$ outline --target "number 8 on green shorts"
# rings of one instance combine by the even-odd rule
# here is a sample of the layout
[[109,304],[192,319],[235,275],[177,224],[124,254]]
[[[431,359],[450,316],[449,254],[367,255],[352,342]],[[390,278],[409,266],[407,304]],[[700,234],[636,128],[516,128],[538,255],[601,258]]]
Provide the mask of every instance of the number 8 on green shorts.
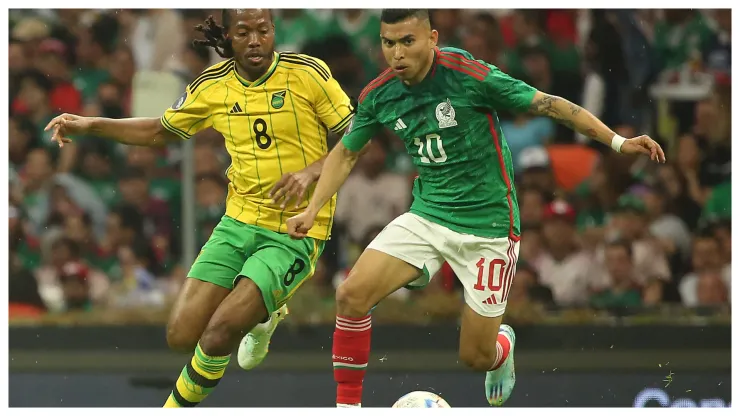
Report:
[[256,226],[240,222],[224,215],[191,267],[188,277],[208,282],[232,290],[239,276],[245,276],[255,282],[261,291],[268,313],[272,313],[286,303],[299,287],[312,276],[315,271],[317,259],[323,251],[325,242],[317,239],[307,238],[300,240],[293,240],[286,234],[279,233]]

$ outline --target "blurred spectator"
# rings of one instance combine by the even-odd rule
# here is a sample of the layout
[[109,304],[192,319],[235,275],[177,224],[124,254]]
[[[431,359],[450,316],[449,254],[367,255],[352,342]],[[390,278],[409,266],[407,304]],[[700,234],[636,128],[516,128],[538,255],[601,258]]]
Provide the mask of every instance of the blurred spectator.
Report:
[[717,31],[711,34],[706,47],[703,51],[704,59],[704,64],[708,70],[729,75],[731,71],[731,40],[732,32],[731,9],[719,9],[714,12],[714,17],[717,24]]
[[196,144],[194,152],[194,163],[195,175],[198,176],[210,174],[221,174],[225,169],[223,158],[218,153],[211,145],[200,145]]
[[543,234],[547,251],[540,261],[538,267],[538,272],[542,283],[551,289],[555,302],[561,306],[585,305],[588,301],[589,295],[592,285],[592,278],[590,274],[591,262],[591,255],[580,249],[576,240],[575,217],[576,213],[572,206],[563,200],[555,200],[546,206],[544,215]]
[[525,262],[519,262],[516,267],[516,271],[508,298],[509,304],[535,303],[549,306],[554,304],[552,291],[546,286],[540,283],[536,269]]
[[336,79],[342,87],[349,95],[358,96],[366,84],[368,78],[373,79],[377,74],[368,75],[364,72],[363,63],[353,51],[353,46],[351,42],[347,37],[338,35],[334,35],[308,42],[304,45],[303,52],[307,54],[323,60],[331,69],[332,77]]
[[[519,260],[526,263],[536,270],[540,270],[542,268],[542,264],[548,257],[546,243],[543,236],[541,227],[537,226],[532,226],[522,225],[521,240],[520,247]],[[545,209],[543,206],[543,216]]]
[[180,58],[187,42],[185,35],[182,30],[182,19],[181,14],[174,10],[161,9],[139,10],[126,10],[126,13],[132,13],[135,17],[127,29],[128,31],[125,36],[129,40],[137,70],[142,71],[150,70],[154,71],[173,70],[180,66]]
[[699,291],[698,286],[704,274],[718,275],[726,288],[726,292],[729,293],[731,282],[731,265],[724,262],[721,248],[718,240],[710,235],[700,235],[695,238],[693,243],[692,264],[693,271],[682,278],[679,285],[679,292],[681,296],[681,301],[685,306],[692,307],[698,306],[700,301],[698,295]]
[[8,68],[9,72],[9,84],[10,92],[9,96],[11,104],[13,100],[17,95],[20,87],[20,80],[21,76],[28,68],[29,64],[25,49],[22,42],[18,41],[17,39],[11,38],[9,46],[9,64]]
[[438,31],[439,35],[438,43],[440,47],[460,47],[461,43],[459,30],[461,29],[461,14],[459,9],[436,9],[431,11],[431,15],[430,17],[435,29]]
[[196,79],[201,73],[209,67],[211,62],[210,55],[210,51],[204,47],[191,44],[188,44],[183,55],[183,69],[181,72],[187,83],[189,83]]
[[61,41],[57,39],[49,38],[40,43],[35,65],[37,70],[45,75],[53,84],[52,88],[49,95],[49,104],[54,113],[62,113],[66,112],[78,114],[82,107],[82,97],[71,81],[71,70],[69,66],[70,55],[66,45]]
[[339,191],[337,203],[336,220],[347,230],[350,241],[359,244],[370,229],[378,224],[387,224],[408,209],[410,205],[410,191],[408,182],[404,176],[384,171],[386,156],[386,150],[380,140],[376,139],[370,142],[366,150],[357,163],[356,172],[351,175]]
[[729,303],[729,288],[719,272],[713,270],[711,271],[706,271],[699,276],[696,285],[696,306],[704,307],[711,306],[720,306]]
[[[361,61],[362,69],[356,73],[360,78],[360,90],[368,82],[375,78],[380,71],[381,65],[385,65],[378,40],[378,34],[380,30],[380,18],[375,10],[347,9],[334,12],[335,19],[333,23],[336,27],[331,28],[331,33],[344,37],[350,42],[352,49],[351,55]],[[338,78],[343,86],[342,79]],[[333,73],[334,67],[330,65]]]
[[513,120],[502,121],[501,127],[508,146],[511,152],[511,157],[514,162],[516,171],[520,167],[518,161],[523,150],[529,147],[541,147],[550,143],[554,137],[555,125],[551,119],[542,117],[534,117],[526,113],[519,113],[514,116]]
[[113,289],[111,303],[117,307],[126,307],[161,306],[164,302],[164,294],[158,285],[154,275],[147,267],[154,260],[145,243],[139,242],[131,247],[127,246],[119,248],[118,257],[121,267],[122,278]]
[[663,11],[665,18],[657,22],[655,26],[654,43],[661,69],[677,69],[691,61],[701,59],[702,53],[708,46],[712,32],[706,18],[699,10],[691,9],[668,9]]
[[19,80],[20,89],[17,100],[14,105],[14,111],[25,115],[34,123],[38,135],[50,138],[50,134],[45,133],[44,129],[49,121],[55,116],[54,112],[50,104],[50,94],[54,87],[53,83],[42,73],[36,70],[28,70],[22,74]]
[[225,212],[225,203],[227,195],[227,183],[221,175],[213,173],[199,175],[196,179],[196,214],[198,223],[199,235],[199,248],[205,243]]
[[696,229],[699,219],[701,215],[702,207],[697,201],[690,196],[688,188],[687,180],[678,166],[671,163],[666,164],[658,167],[657,176],[657,186],[666,191],[668,201],[668,205],[675,214],[692,230]]
[[281,51],[292,51],[296,52],[301,51],[306,43],[314,39],[322,39],[326,33],[327,26],[322,24],[312,12],[304,12],[299,9],[282,9],[275,10],[273,15],[275,26],[275,42],[276,50]]
[[107,206],[112,206],[119,197],[118,192],[118,188],[114,174],[115,160],[110,156],[113,151],[113,147],[108,142],[93,139],[85,142],[80,146],[81,158],[80,174],[96,192]]
[[592,11],[591,32],[586,43],[584,60],[588,70],[584,83],[583,99],[584,107],[598,117],[606,124],[611,126],[632,122],[626,113],[631,105],[632,99],[632,91],[628,85],[628,74],[619,29],[613,12],[598,9]]
[[114,35],[117,30],[114,24],[110,29],[104,27],[106,21],[101,22],[97,19],[91,26],[82,28],[78,33],[78,39],[75,52],[77,59],[77,69],[73,75],[74,84],[81,93],[85,101],[92,100],[96,95],[100,84],[108,80],[110,76],[107,65],[108,55],[112,51],[111,40],[111,31]]
[[491,14],[487,12],[477,12],[472,18],[470,22],[466,24],[466,28],[469,32],[463,39],[463,48],[472,54],[477,59],[487,62],[494,65],[507,72],[505,59],[503,39],[499,24],[495,17]]
[[131,168],[119,176],[118,186],[120,191],[121,198],[121,202],[136,208],[141,216],[145,218],[144,229],[144,234],[147,238],[151,238],[156,235],[169,237],[172,226],[171,222],[170,209],[166,202],[152,195],[150,192],[148,179],[145,173],[141,169]]
[[38,133],[34,124],[28,118],[17,116],[19,117],[11,117],[9,121],[9,157],[10,167],[16,169],[22,167],[30,150],[39,145]]
[[[645,204],[638,197],[628,194],[621,197],[616,208],[611,214],[606,235],[606,241],[624,240],[632,244],[632,259],[634,266],[634,281],[641,286],[645,284],[651,279],[659,279],[665,282],[671,282],[670,269],[665,255],[661,247],[648,232]],[[596,249],[594,268],[594,278],[598,285],[602,287],[608,286],[610,281],[605,256],[605,246]]]
[[665,191],[656,187],[648,187],[642,197],[646,208],[646,213],[649,223],[649,233],[656,238],[670,262],[673,274],[679,273],[683,273],[682,267],[689,258],[691,250],[691,235],[689,230],[685,223],[678,217],[672,213],[668,212],[668,197]]
[[536,188],[524,188],[518,190],[518,200],[520,207],[520,221],[523,227],[539,227],[541,224],[545,209],[545,205],[548,201],[544,194]]
[[549,155],[545,147],[538,146],[532,146],[522,150],[518,158],[518,163],[519,173],[516,177],[522,186],[540,191],[547,198],[552,198],[556,192],[556,186],[553,172],[551,167]]
[[46,265],[36,270],[36,277],[38,281],[40,295],[49,311],[59,312],[78,309],[88,310],[93,304],[104,300],[108,287],[107,277],[96,270],[89,268],[82,259],[79,246],[72,240],[65,238],[60,238],[53,243],[51,249],[51,257]]
[[592,296],[590,301],[592,306],[599,308],[612,308],[635,307],[642,305],[642,298],[639,286],[635,280],[632,247],[631,242],[622,240],[609,243],[606,247],[605,252],[605,260],[608,277],[610,282],[608,288]]

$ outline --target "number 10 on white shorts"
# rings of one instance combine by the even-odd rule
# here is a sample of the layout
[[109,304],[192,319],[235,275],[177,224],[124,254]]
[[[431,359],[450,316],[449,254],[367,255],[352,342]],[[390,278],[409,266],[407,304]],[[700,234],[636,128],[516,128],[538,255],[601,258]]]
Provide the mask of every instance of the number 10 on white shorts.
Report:
[[367,248],[383,252],[406,262],[422,270],[422,275],[408,286],[415,288],[425,287],[446,261],[455,273],[463,286],[466,304],[478,314],[488,317],[496,317],[504,314],[508,296],[515,273],[519,249],[519,240],[511,237],[499,238],[486,238],[456,232],[411,213],[405,213],[393,220],[373,241]]

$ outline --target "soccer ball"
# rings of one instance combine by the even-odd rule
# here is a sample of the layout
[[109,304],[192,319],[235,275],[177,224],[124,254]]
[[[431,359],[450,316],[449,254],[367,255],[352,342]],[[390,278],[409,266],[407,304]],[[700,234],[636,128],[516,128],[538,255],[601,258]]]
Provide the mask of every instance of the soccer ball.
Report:
[[450,406],[443,398],[436,394],[424,391],[416,391],[407,394],[400,398],[393,404],[392,408],[450,408]]

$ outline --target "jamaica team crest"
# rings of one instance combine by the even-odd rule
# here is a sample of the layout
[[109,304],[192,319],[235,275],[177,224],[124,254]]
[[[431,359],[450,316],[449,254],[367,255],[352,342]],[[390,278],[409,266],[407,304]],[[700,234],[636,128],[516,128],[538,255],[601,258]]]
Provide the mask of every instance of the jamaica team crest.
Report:
[[275,109],[279,109],[283,107],[285,102],[285,97],[287,92],[288,91],[285,90],[274,93],[273,94],[271,100],[271,106]]

